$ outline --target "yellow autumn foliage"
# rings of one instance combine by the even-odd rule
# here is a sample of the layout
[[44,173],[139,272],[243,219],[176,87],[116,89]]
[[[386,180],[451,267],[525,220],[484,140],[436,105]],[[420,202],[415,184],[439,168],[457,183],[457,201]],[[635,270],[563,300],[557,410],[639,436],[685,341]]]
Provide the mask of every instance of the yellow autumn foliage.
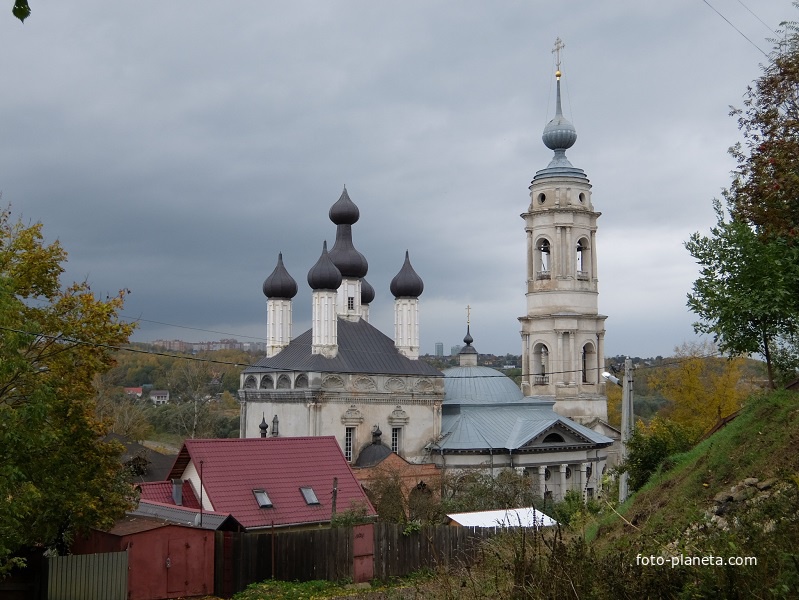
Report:
[[741,357],[724,358],[720,356],[715,346],[709,342],[699,343],[687,343],[675,349],[675,355],[669,364],[658,369],[650,378],[650,383],[669,403],[660,414],[665,417],[687,428],[697,438],[710,429],[720,420],[739,410],[747,396],[752,393],[752,386],[745,380],[744,371],[745,359]]

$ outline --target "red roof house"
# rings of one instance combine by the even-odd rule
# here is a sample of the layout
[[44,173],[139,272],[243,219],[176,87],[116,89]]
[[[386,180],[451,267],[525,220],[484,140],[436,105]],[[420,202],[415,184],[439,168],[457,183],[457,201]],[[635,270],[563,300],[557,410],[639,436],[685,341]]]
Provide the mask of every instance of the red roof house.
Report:
[[144,482],[137,485],[141,492],[141,499],[145,499],[149,501],[170,504],[196,509],[200,508],[199,502],[189,481],[178,481],[178,485],[179,493],[176,489],[175,483],[171,481],[158,481],[154,482]]
[[[364,507],[368,515],[377,515],[345,458],[334,436],[306,437],[186,440],[169,474],[169,479],[183,481],[183,497],[197,499],[203,510],[230,514],[247,530],[275,527],[303,527],[328,524],[331,520],[335,479],[336,493],[336,512],[340,513],[355,505]],[[141,502],[172,502],[166,486],[157,486],[141,485]],[[187,483],[193,491],[188,495],[185,490]]]

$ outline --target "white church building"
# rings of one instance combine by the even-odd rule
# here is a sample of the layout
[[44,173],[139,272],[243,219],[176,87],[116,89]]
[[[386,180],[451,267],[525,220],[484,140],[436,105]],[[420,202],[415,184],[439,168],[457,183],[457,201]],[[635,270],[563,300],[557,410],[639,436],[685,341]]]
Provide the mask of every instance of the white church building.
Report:
[[312,306],[312,328],[293,338],[292,305],[299,289],[278,255],[277,265],[262,287],[267,299],[267,357],[242,371],[240,383],[241,437],[335,435],[348,461],[355,464],[362,450],[373,443],[372,431],[382,430],[387,448],[412,463],[432,463],[443,469],[482,469],[494,473],[506,467],[525,473],[541,495],[560,499],[569,490],[580,490],[586,497],[597,493],[612,449],[602,377],[605,316],[598,314],[596,235],[598,213],[593,209],[590,184],[583,170],[573,167],[564,154],[576,141],[576,130],[562,115],[558,69],[556,115],[544,130],[543,141],[555,154],[549,165],[536,173],[530,188],[530,203],[524,218],[527,238],[527,315],[520,317],[523,361],[522,389],[501,372],[477,365],[477,355],[468,326],[459,366],[441,372],[419,358],[420,297],[425,286],[405,253],[404,263],[389,286],[394,299],[395,326],[393,340],[369,324],[369,307],[376,293],[365,278],[369,263],[353,244],[352,229],[361,214],[345,189],[328,213],[336,228],[336,240],[329,252],[324,244],[320,257],[307,274]]

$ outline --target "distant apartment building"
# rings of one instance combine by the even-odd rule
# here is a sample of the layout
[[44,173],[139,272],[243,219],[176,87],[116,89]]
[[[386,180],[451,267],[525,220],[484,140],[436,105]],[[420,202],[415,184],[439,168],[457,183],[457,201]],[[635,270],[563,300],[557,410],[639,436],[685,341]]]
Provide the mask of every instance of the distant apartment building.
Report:
[[443,356],[443,343],[441,342],[436,342],[435,345],[435,357],[438,358],[442,358]]
[[191,352],[191,344],[180,340],[159,340],[151,341],[151,345],[175,352]]
[[242,342],[242,350],[249,352],[256,353],[266,353],[266,349],[267,345],[266,342]]
[[215,341],[187,342],[180,340],[153,340],[150,344],[173,352],[194,353],[223,350],[227,350],[231,349],[257,353],[266,353],[266,342],[241,342],[231,338]]
[[450,357],[451,356],[457,356],[460,352],[463,346],[459,345],[455,345],[451,347]]

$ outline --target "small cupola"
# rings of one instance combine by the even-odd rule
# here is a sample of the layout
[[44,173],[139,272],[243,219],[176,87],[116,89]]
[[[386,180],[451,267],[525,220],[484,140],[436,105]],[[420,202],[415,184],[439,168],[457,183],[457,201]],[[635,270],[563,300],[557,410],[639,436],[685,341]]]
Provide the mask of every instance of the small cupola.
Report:
[[292,299],[297,294],[298,288],[296,281],[290,275],[283,264],[282,253],[279,253],[277,264],[274,270],[264,282],[262,288],[267,300],[267,356],[271,357],[282,351],[291,342],[292,324]]
[[263,283],[263,293],[267,298],[284,299],[291,299],[297,294],[298,288],[296,281],[290,275],[284,266],[281,252],[279,255],[276,267]]
[[342,281],[342,277],[341,273],[330,258],[325,240],[323,244],[323,250],[321,256],[315,264],[309,271],[307,278],[309,286],[314,290],[337,290]]
[[470,326],[467,322],[467,333],[463,339],[464,345],[459,353],[459,366],[477,366],[478,351],[472,346],[473,339],[470,333]]
[[332,222],[337,225],[343,225],[341,224],[351,225],[355,224],[359,219],[359,210],[357,206],[350,198],[345,185],[341,196],[331,207],[329,211],[329,217]]
[[338,354],[337,335],[337,290],[342,282],[342,276],[340,272],[330,259],[325,241],[322,253],[319,259],[309,272],[307,280],[313,290],[312,299],[312,353],[322,355],[328,358],[333,358]]
[[361,279],[361,305],[369,305],[374,299],[376,294],[374,289],[372,285],[368,283],[366,279]]
[[266,421],[265,420],[265,412],[262,417],[262,421],[259,426],[260,433],[260,437],[262,438],[266,438],[267,436],[268,425]]
[[336,238],[335,242],[329,253],[330,258],[339,270],[344,278],[360,279],[368,273],[368,263],[365,257],[355,249],[352,239],[352,225],[359,220],[359,209],[350,198],[345,186],[339,199],[331,208],[329,212],[330,220],[337,225]]
[[406,250],[404,263],[398,274],[393,278],[390,284],[390,291],[395,296],[394,309],[395,333],[395,346],[401,354],[413,360],[419,359],[419,338],[418,297],[424,289],[423,281],[415,271],[411,265],[408,251]]
[[408,298],[418,298],[422,293],[424,289],[424,285],[422,279],[415,271],[410,263],[408,251],[406,249],[405,259],[402,267],[398,273],[392,280],[390,284],[390,292],[397,298],[405,297]]

